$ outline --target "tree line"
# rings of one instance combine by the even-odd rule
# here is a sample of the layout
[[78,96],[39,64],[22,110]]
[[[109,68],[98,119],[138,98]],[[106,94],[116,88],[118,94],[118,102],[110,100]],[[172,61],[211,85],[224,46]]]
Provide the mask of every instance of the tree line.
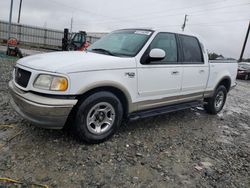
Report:
[[[213,52],[214,53],[209,53],[208,56],[209,56],[209,60],[224,59],[234,59],[232,58],[225,58],[222,54],[218,54]],[[247,59],[242,59],[242,62],[250,62],[250,58],[245,58]]]

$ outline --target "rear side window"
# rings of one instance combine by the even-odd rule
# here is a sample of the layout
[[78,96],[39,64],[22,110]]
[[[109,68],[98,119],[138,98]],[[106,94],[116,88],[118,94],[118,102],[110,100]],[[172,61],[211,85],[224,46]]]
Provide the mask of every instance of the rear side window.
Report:
[[180,40],[182,45],[183,55],[183,62],[186,64],[203,64],[203,57],[200,45],[198,39],[194,37],[182,35],[180,35]]

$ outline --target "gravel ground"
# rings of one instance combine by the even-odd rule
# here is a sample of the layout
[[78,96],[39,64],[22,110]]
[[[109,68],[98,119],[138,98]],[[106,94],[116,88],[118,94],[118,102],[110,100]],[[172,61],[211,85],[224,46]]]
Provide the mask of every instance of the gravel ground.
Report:
[[9,103],[9,94],[7,88],[7,83],[10,79],[15,59],[6,60],[3,56],[0,60],[0,177],[8,177],[28,183],[34,182],[42,184],[46,184],[50,187],[250,187],[250,88],[250,81],[238,81],[238,86],[230,92],[224,110],[216,116],[206,114],[202,108],[198,108],[171,113],[166,115],[132,122],[122,126],[118,134],[108,141],[98,145],[87,145],[76,141],[74,137],[63,131],[45,130],[32,126],[13,111]]

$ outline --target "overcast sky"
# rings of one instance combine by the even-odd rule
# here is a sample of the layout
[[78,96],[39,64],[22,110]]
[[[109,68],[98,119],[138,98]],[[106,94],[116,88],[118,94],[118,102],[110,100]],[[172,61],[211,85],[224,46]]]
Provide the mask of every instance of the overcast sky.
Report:
[[[61,30],[66,27],[70,28],[70,21],[73,16],[73,31],[83,30],[97,32],[110,31],[122,28],[141,27],[151,27],[166,30],[177,31],[181,31],[181,26],[183,22],[185,14],[189,15],[187,25],[185,31],[197,34],[203,38],[209,51],[222,54],[227,57],[233,57],[238,59],[240,54],[250,18],[250,0],[174,0],[176,1],[168,0],[23,0],[21,19],[21,23],[57,29]],[[10,4],[10,0],[0,0],[0,20],[8,20]],[[19,0],[14,0],[13,18],[13,22],[17,22]],[[250,58],[250,39],[249,37],[244,57]]]

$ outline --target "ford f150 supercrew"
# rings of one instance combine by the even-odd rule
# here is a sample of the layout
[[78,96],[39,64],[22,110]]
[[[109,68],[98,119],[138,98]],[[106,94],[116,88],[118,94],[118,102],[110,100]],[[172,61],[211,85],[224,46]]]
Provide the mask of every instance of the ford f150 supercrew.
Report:
[[209,62],[205,46],[198,37],[181,33],[175,33],[146,29],[123,29],[111,33],[103,37],[92,45],[84,52],[54,52],[26,57],[17,61],[13,74],[13,79],[8,83],[12,96],[11,102],[14,108],[20,115],[34,124],[44,128],[59,129],[63,128],[66,124],[72,127],[77,137],[81,140],[91,143],[99,143],[112,136],[119,127],[124,119],[136,119],[203,105],[205,110],[211,114],[216,114],[221,111],[225,103],[227,94],[236,84],[237,62],[217,61]]

